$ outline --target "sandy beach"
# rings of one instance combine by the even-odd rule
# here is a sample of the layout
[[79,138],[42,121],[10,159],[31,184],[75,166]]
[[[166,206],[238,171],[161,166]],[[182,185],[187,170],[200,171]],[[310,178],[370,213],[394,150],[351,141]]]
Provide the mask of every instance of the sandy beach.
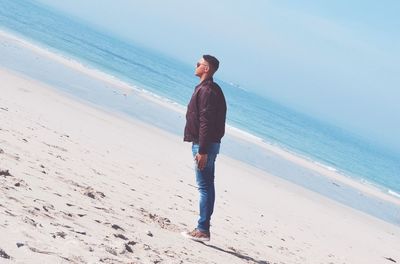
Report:
[[[48,84],[6,68],[0,68],[1,89],[0,108],[0,263],[286,263],[324,263],[353,264],[400,263],[400,227],[386,222],[341,204],[270,174],[223,155],[218,156],[216,178],[216,206],[212,221],[211,242],[202,244],[184,239],[179,232],[194,229],[197,219],[198,198],[189,144],[183,142],[182,138],[137,120],[103,110],[93,105],[73,99]],[[331,178],[333,173],[304,161],[305,168],[319,171]],[[106,84],[109,80],[92,72],[81,72]],[[136,96],[134,91],[128,96]],[[386,198],[397,202],[395,198]]]

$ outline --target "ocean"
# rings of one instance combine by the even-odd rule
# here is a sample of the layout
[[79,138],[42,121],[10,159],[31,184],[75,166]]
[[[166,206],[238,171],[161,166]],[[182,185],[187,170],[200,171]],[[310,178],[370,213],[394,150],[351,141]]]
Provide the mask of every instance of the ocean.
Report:
[[[46,49],[77,61],[90,68],[95,68],[139,89],[155,98],[164,102],[184,109],[198,80],[193,74],[195,65],[187,65],[160,53],[125,41],[82,23],[61,13],[33,1],[19,0],[0,0],[0,29],[10,32]],[[316,119],[254,93],[242,87],[220,80],[217,76],[216,80],[224,91],[228,105],[228,125],[262,142],[274,145],[299,156],[365,184],[372,185],[392,195],[400,197],[400,153],[395,152],[325,121]],[[297,167],[284,172],[273,165],[279,163],[281,168],[294,167],[281,160],[277,161],[270,157],[261,146],[227,136],[224,140],[222,153],[279,176],[348,205],[391,222],[400,223],[398,207],[391,205],[384,206],[372,197],[361,204],[358,196],[335,191],[335,186],[315,173],[309,173]],[[79,87],[56,85],[62,89],[82,99],[135,117],[179,135],[183,133],[184,117],[180,114],[149,111],[145,103],[118,97],[112,98],[113,92],[102,89],[83,90]],[[4,66],[7,60],[0,57]],[[44,79],[50,80],[48,76],[42,75]],[[25,75],[32,69],[25,69]],[[302,173],[304,177],[296,177]]]

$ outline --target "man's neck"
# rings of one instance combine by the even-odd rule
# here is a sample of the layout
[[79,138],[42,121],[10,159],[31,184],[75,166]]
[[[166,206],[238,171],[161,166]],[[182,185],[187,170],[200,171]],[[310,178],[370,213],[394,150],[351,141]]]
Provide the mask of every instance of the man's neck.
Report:
[[211,77],[213,76],[206,74],[205,74],[201,76],[200,79],[200,83],[207,79],[213,78]]

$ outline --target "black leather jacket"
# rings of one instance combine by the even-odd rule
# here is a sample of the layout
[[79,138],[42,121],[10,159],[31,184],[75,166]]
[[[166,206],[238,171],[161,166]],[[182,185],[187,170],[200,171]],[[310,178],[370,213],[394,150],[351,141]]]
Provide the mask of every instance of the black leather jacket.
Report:
[[207,154],[207,148],[209,143],[220,143],[225,131],[225,124],[227,107],[224,95],[219,85],[214,82],[212,77],[201,82],[195,89],[187,108],[186,119],[186,124],[184,134],[184,141],[199,143],[199,154]]

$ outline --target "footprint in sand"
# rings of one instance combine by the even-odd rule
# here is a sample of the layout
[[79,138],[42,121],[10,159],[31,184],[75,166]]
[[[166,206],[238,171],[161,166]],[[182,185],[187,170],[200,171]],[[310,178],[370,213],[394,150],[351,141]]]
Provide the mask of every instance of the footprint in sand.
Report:
[[121,234],[114,234],[114,237],[119,238],[123,240],[130,240],[128,238]]
[[11,258],[5,251],[0,248],[0,258],[8,259],[12,259]]
[[84,193],[84,195],[85,195],[93,199],[96,199],[105,198],[105,194],[101,192],[97,191],[96,191],[92,188],[91,187],[87,187]]
[[11,176],[12,176],[9,171],[10,170],[0,170],[0,176],[6,176],[4,177]]

